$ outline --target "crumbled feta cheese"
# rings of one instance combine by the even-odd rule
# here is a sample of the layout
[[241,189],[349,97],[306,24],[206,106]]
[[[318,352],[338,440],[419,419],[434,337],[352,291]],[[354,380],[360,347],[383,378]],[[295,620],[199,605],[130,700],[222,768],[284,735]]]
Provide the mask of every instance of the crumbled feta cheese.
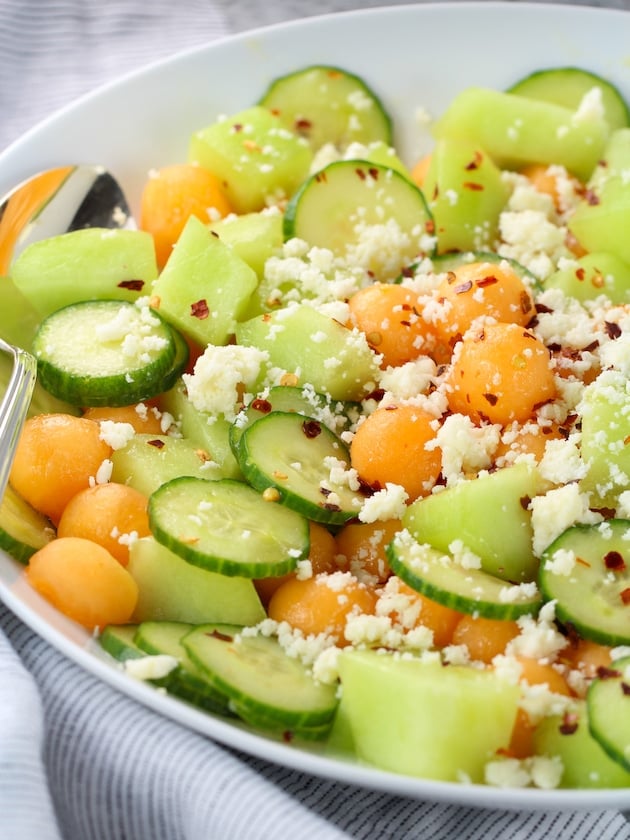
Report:
[[400,519],[404,513],[409,496],[402,486],[388,482],[385,487],[366,499],[358,514],[359,521],[366,523],[371,523],[379,520]]
[[179,660],[172,656],[164,654],[158,654],[156,655],[144,656],[125,660],[124,665],[125,672],[134,678],[140,680],[151,680],[160,679],[166,676],[174,670],[179,664]]

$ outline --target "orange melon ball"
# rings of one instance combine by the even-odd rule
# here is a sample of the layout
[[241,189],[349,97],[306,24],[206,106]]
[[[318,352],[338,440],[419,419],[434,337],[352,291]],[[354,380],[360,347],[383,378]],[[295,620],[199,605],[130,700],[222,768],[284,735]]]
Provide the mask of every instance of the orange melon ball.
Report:
[[232,209],[225,195],[220,179],[212,173],[197,164],[177,163],[162,168],[152,173],[145,185],[141,195],[140,228],[152,234],[155,244],[158,266],[163,267],[171,253],[173,247],[190,216],[194,215],[206,224],[229,214]]
[[132,426],[135,432],[156,435],[163,434],[167,431],[162,428],[161,412],[150,404],[140,403],[142,404],[118,407],[91,407],[86,409],[82,415],[86,418],[91,419],[97,422],[108,421],[119,423],[126,423]]
[[[308,560],[310,561],[312,574],[331,573],[338,570],[336,559],[336,545],[334,536],[321,524],[309,521],[309,539],[310,539]],[[278,587],[288,580],[294,578],[296,573],[292,572],[281,576],[264,578],[255,580],[254,584],[263,605],[267,605],[271,597]]]
[[412,500],[429,493],[441,471],[441,453],[437,447],[426,447],[434,441],[436,433],[434,417],[426,411],[411,405],[380,407],[358,427],[351,444],[351,464],[357,471],[364,482],[376,489],[383,488],[389,483],[401,485]]
[[468,649],[471,659],[490,664],[494,657],[505,652],[507,644],[520,634],[519,625],[514,621],[487,618],[470,615],[463,615],[454,629],[452,643],[458,645],[465,645]]
[[371,523],[352,522],[343,526],[336,536],[337,561],[341,569],[349,571],[362,580],[367,577],[383,584],[390,577],[391,573],[386,553],[386,548],[388,544],[402,527],[400,520],[396,519]]
[[427,352],[430,329],[422,317],[417,293],[400,285],[383,283],[375,283],[355,293],[348,301],[350,312],[350,323],[364,333],[368,342],[375,352],[383,356],[382,367],[398,366],[410,361]]
[[337,572],[332,574],[323,573],[307,579],[292,578],[283,583],[272,595],[268,608],[269,617],[275,621],[287,623],[307,636],[325,634],[335,636],[337,645],[342,646],[348,643],[343,636],[348,616],[356,613],[373,614],[376,603],[376,596],[374,592],[349,573]]
[[429,628],[433,633],[433,645],[440,649],[452,643],[453,639],[453,634],[462,616],[460,612],[441,604],[408,586],[402,581],[398,582],[398,592],[402,594],[412,603],[418,604],[420,608],[415,626]]
[[88,487],[102,465],[112,454],[111,447],[100,438],[100,425],[91,419],[62,414],[46,414],[29,418],[24,425],[18,444],[10,475],[10,481],[14,489],[38,511],[46,515],[57,524],[65,506],[76,493]]
[[90,630],[110,624],[127,623],[130,619],[137,603],[138,591],[135,581],[123,566],[103,547],[89,540],[72,537],[55,539],[33,555],[25,572],[27,579],[34,589],[64,614]]
[[506,323],[515,323],[525,327],[534,314],[533,300],[525,284],[507,262],[498,263],[478,262],[461,265],[447,273],[435,292],[435,296],[440,304],[439,315],[432,324],[440,339],[452,346],[471,326],[475,320],[485,316]]
[[81,537],[92,540],[105,548],[123,565],[127,565],[129,558],[129,544],[133,539],[150,535],[146,496],[133,488],[119,483],[105,483],[86,488],[75,495],[66,505],[59,521],[57,532],[58,537]]
[[457,346],[455,356],[446,378],[448,404],[451,411],[468,415],[476,422],[486,421],[503,425],[515,421],[523,423],[533,417],[537,408],[556,396],[556,386],[550,363],[550,352],[531,332],[514,323],[495,323],[476,330],[471,330]]

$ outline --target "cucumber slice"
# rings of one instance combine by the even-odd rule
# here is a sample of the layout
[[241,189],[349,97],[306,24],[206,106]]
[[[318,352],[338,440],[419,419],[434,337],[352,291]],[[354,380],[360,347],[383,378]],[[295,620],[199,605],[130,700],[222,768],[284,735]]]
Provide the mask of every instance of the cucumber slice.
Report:
[[630,539],[630,520],[612,519],[597,525],[578,524],[566,530],[547,548],[541,557],[539,584],[545,598],[556,601],[556,615],[558,620],[572,627],[584,638],[606,645],[616,646],[630,644]]
[[18,561],[24,563],[38,550],[43,547],[55,537],[55,530],[50,521],[44,516],[36,511],[8,485],[0,504],[0,547]]
[[184,636],[193,630],[195,626],[182,622],[152,621],[140,623],[136,631],[133,640],[143,653],[154,655],[163,654],[173,656],[179,660],[179,665],[168,676],[167,688],[170,693],[200,708],[223,715],[231,714],[227,696],[215,688],[205,677],[199,668],[193,663],[181,642]]
[[298,658],[288,656],[275,637],[239,634],[239,628],[223,625],[202,625],[184,637],[183,644],[193,662],[205,673],[209,681],[230,698],[240,717],[251,725],[273,731],[311,738],[324,737],[332,724],[337,704],[337,686],[318,683]]
[[630,125],[630,112],[627,104],[618,89],[607,80],[596,74],[581,68],[569,66],[539,70],[521,79],[509,88],[507,92],[529,98],[548,102],[573,109],[577,109],[583,97],[596,86],[601,90],[605,117],[612,130]]
[[420,544],[406,531],[400,531],[386,548],[391,570],[413,589],[441,604],[461,612],[494,619],[513,620],[525,614],[535,614],[540,607],[541,598],[534,584],[515,585],[477,568],[466,568],[450,556],[427,545]]
[[[381,280],[394,279],[403,268],[427,250],[426,234],[433,231],[433,220],[423,193],[409,180],[396,170],[370,162],[358,160],[345,160],[331,163],[305,181],[288,203],[284,218],[284,239],[296,237],[316,246],[330,249],[337,255],[351,259]],[[392,234],[374,233],[382,230],[386,224],[397,228],[398,248],[358,248],[366,239],[373,242],[375,235],[388,239]],[[368,250],[370,255],[361,260],[358,250]],[[429,250],[434,251],[434,242],[430,240]]]
[[155,313],[124,301],[94,300],[70,305],[55,312],[43,321],[33,341],[33,351],[38,360],[38,376],[43,386],[55,396],[77,406],[119,406],[141,401],[161,393],[164,381],[171,376],[176,354],[176,345],[171,328]]
[[138,625],[134,624],[128,624],[126,625],[108,625],[103,629],[98,638],[99,645],[117,661],[122,662],[128,659],[133,659],[140,658],[146,655],[144,651],[133,641],[137,630]]
[[268,501],[246,484],[229,479],[211,481],[187,476],[175,479],[163,485],[150,496],[148,507],[150,527],[156,540],[188,562],[225,575],[258,578],[283,575],[293,570],[299,560],[307,556],[309,549],[309,530],[307,520],[293,511]]
[[288,128],[308,140],[315,151],[328,142],[343,150],[354,141],[364,144],[380,140],[391,146],[392,140],[392,122],[381,101],[362,79],[347,71],[334,66],[314,65],[283,76],[273,81],[260,99],[259,104],[273,111]]
[[274,487],[279,496],[278,502],[314,521],[330,524],[342,524],[357,515],[365,498],[358,490],[353,490],[345,483],[333,481],[331,477],[332,459],[349,467],[350,459],[347,449],[341,440],[319,421],[294,413],[274,411],[255,422],[244,431],[238,449],[239,464],[246,479],[254,487],[261,492]]
[[345,404],[341,401],[332,401],[331,398],[312,390],[308,390],[295,386],[279,386],[271,387],[265,397],[253,399],[239,415],[237,419],[230,427],[229,438],[232,450],[236,456],[242,434],[252,423],[273,411],[292,412],[315,419],[320,419],[334,432],[340,432],[350,425],[349,418],[341,412],[352,405],[352,403]]
[[587,707],[590,732],[607,754],[624,768],[630,772],[630,657],[625,657],[615,661],[592,682],[587,693]]

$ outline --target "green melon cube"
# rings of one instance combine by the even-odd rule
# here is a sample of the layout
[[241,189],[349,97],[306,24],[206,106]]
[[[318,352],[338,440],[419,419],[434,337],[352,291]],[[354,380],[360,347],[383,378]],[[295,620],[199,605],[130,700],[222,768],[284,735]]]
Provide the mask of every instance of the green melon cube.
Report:
[[450,138],[437,141],[433,150],[428,171],[422,188],[434,218],[439,254],[451,251],[471,251],[487,249],[493,246],[498,234],[499,216],[505,205],[509,194],[509,187],[502,179],[500,170],[488,155],[478,147],[463,140]]
[[374,387],[375,378],[378,372],[378,359],[361,333],[347,328],[332,318],[305,304],[288,307],[247,320],[237,325],[236,337],[239,344],[255,347],[268,352],[271,365],[296,374],[300,384],[311,383],[316,392],[332,396],[333,400],[359,400]]
[[495,671],[424,661],[366,650],[345,650],[340,657],[339,664],[344,712],[351,731],[354,747],[359,758],[385,770],[434,780],[461,781],[464,777],[474,782],[483,782],[485,764],[494,758],[496,751],[508,747],[517,711],[519,687],[499,677]]
[[308,174],[313,154],[307,141],[286,128],[278,116],[262,106],[255,106],[195,131],[190,140],[188,160],[200,164],[221,179],[233,208],[239,214],[260,210],[268,204],[276,204],[279,198],[290,196]]
[[147,295],[158,273],[152,235],[141,230],[86,228],[51,237],[32,243],[18,257],[12,267],[10,275],[16,287],[43,317],[65,306],[85,300],[110,299],[133,301],[140,295]]
[[241,316],[258,281],[255,272],[229,247],[195,216],[190,216],[163,270],[153,286],[152,293],[158,300],[157,306],[161,315],[184,334],[202,346],[226,344],[234,332],[236,322]]

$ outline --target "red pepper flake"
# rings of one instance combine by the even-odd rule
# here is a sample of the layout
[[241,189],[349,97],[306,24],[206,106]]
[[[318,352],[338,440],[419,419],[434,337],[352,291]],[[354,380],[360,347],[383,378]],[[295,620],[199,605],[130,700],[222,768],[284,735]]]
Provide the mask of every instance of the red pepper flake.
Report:
[[617,572],[625,571],[626,567],[626,564],[623,557],[619,551],[611,550],[605,555],[603,559],[605,567],[609,570]]
[[[447,274],[447,283],[450,285],[456,281],[457,277],[456,273],[452,271],[448,271]],[[440,303],[444,303],[444,298],[440,299]]]
[[622,682],[621,685],[622,694],[625,696],[630,696],[630,686],[627,682]]
[[520,306],[522,314],[526,314],[532,310],[533,304],[530,295],[524,290],[520,295]]
[[221,641],[228,642],[232,642],[234,637],[230,635],[221,632],[217,630],[214,630],[206,634],[210,637]]
[[299,118],[294,121],[295,128],[299,131],[303,131],[312,129],[312,122],[305,118]]
[[624,439],[623,444],[624,442],[624,446],[626,446],[630,444],[630,435],[625,438]]
[[267,399],[257,398],[252,401],[251,405],[252,409],[260,412],[266,414],[270,413],[272,409],[272,405]]
[[482,184],[474,182],[464,182],[462,185],[464,189],[468,189],[468,190],[477,192],[484,191],[485,187]]
[[314,420],[305,420],[302,425],[303,432],[307,438],[312,439],[316,438],[320,435],[322,430],[320,423]]
[[381,388],[372,391],[363,398],[366,400],[373,400],[379,403],[383,398],[385,394],[385,390]]
[[337,512],[341,510],[340,506],[336,504],[326,502],[320,505],[322,509],[334,512]]
[[465,167],[466,171],[473,171],[479,168],[483,160],[483,156],[481,152],[477,151],[474,153],[474,157],[472,161],[468,163]]
[[243,129],[243,125],[239,123],[236,123],[232,125],[232,130],[237,133],[242,131]]
[[362,168],[358,168],[354,170],[357,176],[358,176],[360,180],[365,181],[367,177],[365,172]]
[[598,195],[592,190],[587,189],[584,194],[584,198],[590,206],[596,206],[600,204],[600,199]]
[[124,280],[117,284],[119,288],[127,289],[133,291],[141,291],[144,286],[144,281],[139,279],[131,279],[127,280]]
[[630,604],[630,588],[626,588],[620,593],[620,597],[623,604],[626,606]]
[[559,732],[563,735],[573,735],[578,729],[578,718],[576,714],[568,712],[566,712],[563,717],[562,723],[559,726]]
[[368,171],[373,180],[378,180],[380,174],[378,169],[374,167],[371,167]]
[[282,740],[286,743],[290,743],[292,742],[294,738],[294,733],[289,730],[285,730],[282,734]]
[[596,670],[596,677],[602,680],[613,679],[621,677],[622,675],[620,671],[616,669],[610,667],[604,666],[598,666]]
[[159,439],[148,440],[147,443],[148,445],[153,446],[158,449],[162,449],[165,445],[165,442]]
[[206,299],[200,299],[200,300],[191,304],[190,315],[200,320],[204,320],[208,318],[210,312],[207,303]]
[[426,221],[424,227],[425,227],[425,231],[429,234],[433,234],[435,231],[435,225],[434,220],[431,219]]
[[455,294],[463,294],[471,290],[473,286],[472,281],[467,281],[461,284],[460,284],[454,288]]
[[476,285],[480,288],[484,288],[495,284],[499,282],[497,277],[493,275],[486,275],[486,276],[476,281]]
[[618,339],[622,334],[621,328],[618,323],[613,322],[609,322],[605,321],[604,326],[605,331],[608,337],[612,340]]
[[327,181],[327,176],[325,170],[321,170],[315,174],[315,178],[316,182],[322,183],[326,183]]
[[484,393],[483,396],[486,401],[492,406],[496,405],[499,399],[497,395],[490,393]]
[[527,495],[525,495],[521,497],[520,496],[519,503],[523,510],[528,510],[531,503],[531,497]]
[[583,281],[585,277],[585,270],[582,266],[575,271],[575,273],[576,279],[579,281]]

